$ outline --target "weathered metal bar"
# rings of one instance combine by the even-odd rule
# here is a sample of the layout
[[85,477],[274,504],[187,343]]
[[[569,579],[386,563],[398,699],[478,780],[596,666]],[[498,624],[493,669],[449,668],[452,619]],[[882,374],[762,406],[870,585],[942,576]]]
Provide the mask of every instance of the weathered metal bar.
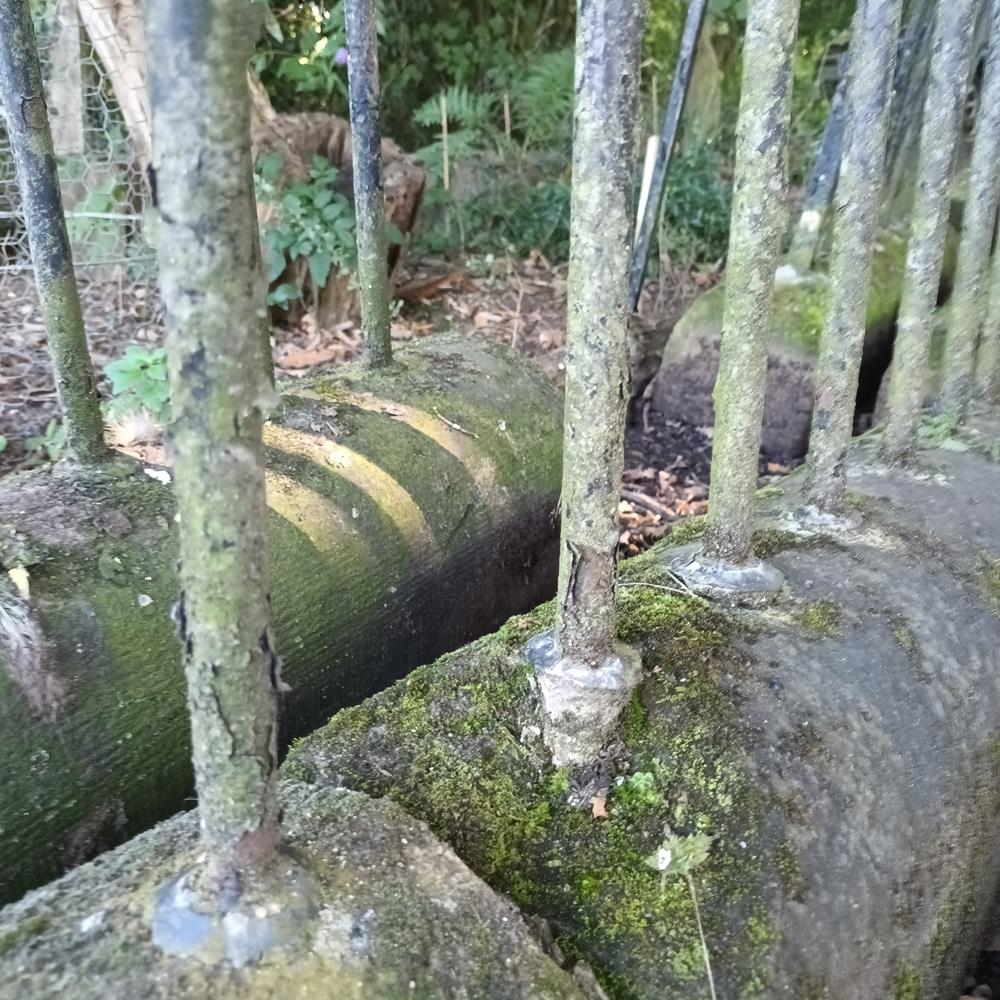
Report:
[[902,205],[907,205],[912,183],[909,151],[915,146],[920,124],[913,120],[922,112],[929,75],[929,53],[936,21],[935,13],[938,0],[913,0],[897,49],[897,60],[887,142],[885,177],[885,188],[882,210],[883,223]]
[[68,450],[80,461],[93,462],[109,456],[103,439],[104,426],[89,352],[64,213],[35,37],[27,0],[0,0],[0,91],[30,245],[37,289],[44,319]]
[[388,264],[388,249],[381,153],[381,134],[379,108],[379,78],[375,0],[345,0],[345,14],[349,54],[348,71],[358,263],[358,282],[361,305],[362,329],[366,360],[371,366],[387,365],[392,359]]
[[756,488],[767,355],[767,339],[773,300],[774,276],[786,224],[786,157],[790,108],[791,64],[798,14],[798,0],[751,0],[748,11],[741,101],[737,126],[735,181],[726,284],[726,297],[719,371],[714,392],[716,418],[712,462],[712,480],[707,547],[711,555],[739,564],[749,559],[754,494]]
[[886,457],[896,461],[913,449],[924,395],[924,380],[931,348],[932,318],[938,292],[948,230],[952,172],[964,108],[966,68],[977,0],[941,0],[938,9],[924,110],[911,227],[889,386],[889,400],[884,445]]
[[633,127],[637,94],[638,44],[635,37],[645,5],[639,0],[616,4],[606,0],[591,0],[580,5],[577,33],[577,77],[574,119],[572,227],[568,281],[567,362],[558,635],[565,654],[598,659],[609,651],[614,634],[614,588],[627,384],[628,268],[632,214],[632,177]]
[[958,418],[963,415],[972,395],[976,349],[986,306],[984,290],[1000,193],[1000,171],[996,168],[1000,157],[1000,0],[990,0],[989,48],[984,70],[976,120],[974,147],[969,171],[968,188],[954,289],[952,294],[951,321],[947,332],[943,382],[939,407]]
[[557,764],[593,761],[617,725],[638,676],[640,664],[616,643],[616,561],[619,532],[619,495],[624,462],[624,421],[628,395],[627,339],[629,315],[628,269],[633,212],[632,167],[641,39],[647,0],[587,0],[578,4],[570,249],[568,285],[566,376],[559,577],[555,629],[531,640],[526,654],[537,670],[545,718],[544,738]]
[[657,153],[648,196],[633,248],[629,276],[630,311],[636,311],[647,263],[652,236],[659,214],[664,185],[669,171],[673,149],[692,74],[698,40],[708,6],[707,0],[689,0],[670,94],[662,123]]
[[174,484],[179,517],[181,595],[177,615],[183,644],[202,840],[217,880],[259,867],[271,854],[278,840],[278,807],[276,798],[278,663],[273,647],[266,555],[263,416],[274,396],[260,364],[259,312],[264,306],[257,259],[255,219],[246,210],[252,199],[246,66],[256,34],[248,0],[153,0],[148,7],[152,120],[160,218],[160,279],[167,320],[166,344],[173,419],[170,429]]
[[841,56],[839,67],[840,76],[832,99],[826,124],[818,146],[812,169],[807,182],[804,204],[795,228],[787,257],[789,263],[803,273],[811,269],[827,212],[836,190],[842,153],[846,108],[847,67],[849,60],[849,52]]
[[809,497],[819,508],[829,510],[838,507],[845,488],[844,465],[852,431],[854,407],[865,331],[865,313],[870,283],[872,254],[883,183],[888,117],[902,0],[863,0],[855,12],[847,97],[848,106],[844,152],[837,192],[837,211],[830,265],[830,296],[815,375],[815,401],[807,459]]
[[994,254],[989,280],[988,297],[988,304],[977,355],[974,387],[976,396],[988,402],[995,402],[1000,386],[1000,254]]

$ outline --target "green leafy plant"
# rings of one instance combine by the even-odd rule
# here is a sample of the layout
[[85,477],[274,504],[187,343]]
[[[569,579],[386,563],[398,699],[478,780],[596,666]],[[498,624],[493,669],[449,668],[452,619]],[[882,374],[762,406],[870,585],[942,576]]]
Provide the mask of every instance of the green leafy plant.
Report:
[[122,357],[111,362],[105,367],[105,373],[111,384],[112,397],[107,405],[107,416],[112,420],[120,419],[129,413],[139,410],[147,410],[154,420],[165,422],[169,414],[169,390],[167,382],[166,353],[163,348],[148,348],[132,344]]
[[[276,210],[265,226],[262,235],[264,263],[267,280],[271,284],[284,273],[289,263],[303,260],[315,288],[323,288],[334,266],[341,271],[353,271],[356,265],[355,220],[352,203],[336,187],[340,171],[322,156],[315,156],[306,181],[287,183],[284,177],[284,162],[278,154],[266,154],[258,160],[256,174],[258,199],[275,204]],[[269,304],[284,305],[302,295],[297,285],[286,282],[277,286],[269,295]],[[392,231],[389,238],[400,240],[398,232]]]
[[731,192],[728,183],[723,179],[721,159],[710,146],[702,146],[678,153],[672,161],[662,203],[658,236],[659,243],[676,265],[689,266],[696,262],[714,262],[724,256],[727,247],[731,205]]
[[652,772],[642,771],[631,774],[623,780],[616,790],[615,797],[616,801],[627,807],[638,809],[656,808],[663,803],[663,795],[657,787],[655,777]]
[[685,879],[691,896],[699,936],[702,948],[711,1000],[717,1000],[709,951],[703,929],[695,884],[692,873],[708,859],[713,838],[705,833],[697,832],[684,836],[674,833],[669,826],[664,826],[665,837],[658,849],[646,859],[646,864],[660,873],[661,892],[665,891],[668,878],[672,875],[680,875]]
[[327,10],[317,5],[302,5],[298,17],[280,20],[272,13],[265,21],[266,37],[253,58],[253,66],[280,95],[285,91],[299,98],[299,102],[310,108],[328,110],[332,101],[338,105],[337,110],[343,110],[347,101],[347,78],[344,51],[346,40],[342,2],[335,2]]
[[519,137],[524,149],[545,150],[564,153],[568,158],[571,151],[572,135],[574,63],[574,52],[570,47],[542,54],[525,71],[517,73],[508,83],[513,132]]
[[[414,154],[429,173],[417,249],[427,253],[469,252],[524,255],[536,248],[553,259],[565,259],[568,252],[570,189],[568,179],[572,124],[573,50],[562,49],[539,55],[529,67],[514,71],[498,71],[490,89],[479,92],[457,84],[426,100],[413,115],[414,124],[431,133],[430,141]],[[445,190],[445,154],[450,168],[449,189]],[[447,116],[448,132],[446,140],[442,128],[442,111]],[[504,115],[503,96],[507,95],[509,130]]]

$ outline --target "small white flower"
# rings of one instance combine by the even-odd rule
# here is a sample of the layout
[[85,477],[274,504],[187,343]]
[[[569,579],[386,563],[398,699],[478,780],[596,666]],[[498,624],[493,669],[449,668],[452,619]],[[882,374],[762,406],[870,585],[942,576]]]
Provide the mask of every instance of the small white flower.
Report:
[[657,870],[664,871],[669,868],[672,858],[672,853],[669,849],[662,847],[658,849],[656,856]]

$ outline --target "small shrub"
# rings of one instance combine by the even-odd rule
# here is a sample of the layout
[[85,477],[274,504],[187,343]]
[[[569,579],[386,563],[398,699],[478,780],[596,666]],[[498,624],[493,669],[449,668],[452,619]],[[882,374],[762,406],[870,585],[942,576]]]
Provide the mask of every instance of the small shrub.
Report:
[[132,344],[122,357],[111,362],[105,367],[105,373],[111,384],[112,396],[106,407],[106,415],[110,421],[119,420],[131,413],[142,410],[147,411],[154,420],[162,423],[167,419],[169,411],[169,389],[167,384],[166,353],[163,348],[148,348]]
[[658,236],[660,246],[675,264],[689,266],[696,262],[715,262],[725,255],[727,247],[731,205],[730,185],[723,179],[721,159],[711,147],[702,146],[675,154],[672,160],[664,191]]
[[[337,190],[339,171],[322,156],[315,156],[307,180],[287,184],[284,175],[284,161],[278,154],[265,154],[258,159],[256,170],[257,199],[274,204],[275,210],[263,229],[262,238],[265,273],[269,284],[277,280],[290,264],[300,259],[304,261],[313,284],[318,289],[325,285],[332,269],[350,272],[356,267],[355,218],[352,204],[344,194]],[[284,305],[302,295],[301,287],[283,282],[269,293],[269,304]]]

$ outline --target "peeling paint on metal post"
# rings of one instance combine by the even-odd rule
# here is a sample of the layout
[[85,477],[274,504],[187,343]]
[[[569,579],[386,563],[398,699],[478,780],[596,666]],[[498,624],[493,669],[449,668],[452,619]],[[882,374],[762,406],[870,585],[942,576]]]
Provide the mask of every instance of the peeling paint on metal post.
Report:
[[574,125],[572,219],[568,285],[566,384],[562,524],[557,633],[565,654],[589,658],[607,654],[615,633],[614,603],[616,554],[619,531],[619,490],[624,461],[623,446],[627,383],[628,275],[633,197],[633,125],[636,107],[641,3],[636,1],[580,0],[578,14]]
[[786,223],[786,166],[791,86],[791,68],[798,12],[798,0],[751,0],[748,12],[741,101],[737,128],[734,196],[726,282],[726,295],[719,371],[714,390],[715,424],[707,549],[712,556],[739,564],[750,559],[750,542],[762,422],[768,334],[773,300],[774,276]]
[[276,784],[278,662],[272,646],[265,552],[265,498],[261,423],[273,394],[261,365],[259,315],[264,303],[255,247],[256,225],[251,213],[249,115],[246,68],[262,7],[242,0],[150,0],[147,10],[154,148],[159,210],[160,279],[167,320],[167,354],[173,418],[169,433],[181,540],[180,577],[183,590],[176,614],[184,650],[202,837],[217,874],[254,869],[269,858],[279,835]]
[[524,649],[536,672],[543,710],[544,738],[556,765],[592,763],[613,733],[640,673],[639,655],[616,641],[616,561],[619,532],[619,495],[624,462],[624,421],[628,396],[627,337],[630,312],[628,271],[631,248],[633,139],[638,89],[640,47],[647,0],[579,0],[577,12],[571,229],[567,306],[566,379],[559,576],[555,628],[532,638]]
[[845,489],[845,462],[851,434],[865,328],[865,313],[870,283],[871,261],[883,185],[888,119],[902,0],[863,0],[855,13],[847,94],[847,116],[844,153],[836,198],[836,217],[830,267],[830,296],[815,376],[815,402],[809,443],[807,491],[811,502],[824,511],[837,510]]
[[968,191],[963,220],[963,230],[952,297],[951,320],[946,339],[944,376],[939,409],[958,417],[962,416],[971,398],[977,342],[983,325],[986,302],[985,287],[1000,191],[1000,171],[997,166],[1000,155],[1000,0],[991,0],[991,22],[989,47],[976,119],[974,148],[969,172]]
[[28,235],[40,302],[42,308],[58,397],[66,431],[67,448],[79,461],[97,461],[109,456],[103,437],[104,427],[86,336],[64,213],[35,37],[27,0],[0,0],[0,100],[3,104]]
[[976,6],[975,0],[942,0],[938,8],[920,140],[920,150],[903,289],[889,384],[889,401],[884,446],[887,459],[898,460],[913,449],[923,400],[931,343],[933,314],[936,303],[949,223],[952,173],[966,96],[965,81]]
[[843,145],[844,122],[846,110],[845,97],[849,52],[840,58],[840,76],[832,99],[828,116],[806,187],[805,201],[793,234],[787,257],[788,263],[804,274],[811,270],[830,204],[835,194]]
[[344,0],[349,56],[349,91],[355,207],[357,225],[358,279],[362,319],[362,332],[367,362],[373,366],[387,365],[392,361],[388,264],[388,248],[382,166],[376,12],[374,0]]
[[698,42],[703,26],[708,5],[707,0],[689,0],[670,94],[661,127],[654,169],[649,189],[648,199],[637,232],[630,265],[630,309],[636,310],[641,292],[653,232],[659,217],[664,188],[669,172],[673,150],[691,80]]

